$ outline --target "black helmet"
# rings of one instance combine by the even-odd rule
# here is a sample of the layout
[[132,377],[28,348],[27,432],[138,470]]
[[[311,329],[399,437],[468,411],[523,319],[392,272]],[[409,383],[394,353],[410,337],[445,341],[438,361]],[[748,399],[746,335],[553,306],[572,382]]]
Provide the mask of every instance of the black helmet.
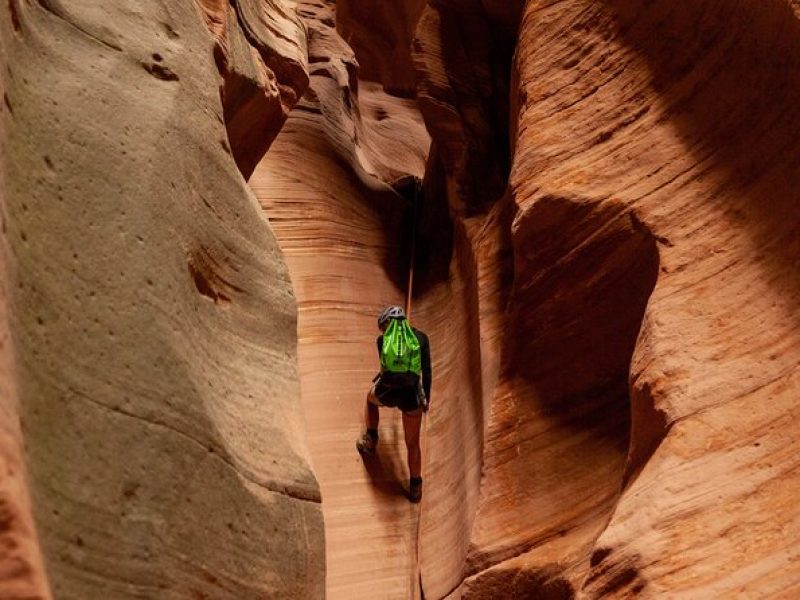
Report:
[[403,308],[395,305],[386,307],[380,314],[378,318],[378,327],[381,328],[391,319],[406,319],[406,314]]

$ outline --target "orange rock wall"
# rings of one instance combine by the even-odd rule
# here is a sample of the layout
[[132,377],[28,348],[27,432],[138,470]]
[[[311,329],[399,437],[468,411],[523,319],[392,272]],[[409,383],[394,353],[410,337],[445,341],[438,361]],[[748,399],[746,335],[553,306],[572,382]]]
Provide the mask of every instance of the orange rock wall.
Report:
[[[797,585],[797,514],[788,498],[797,484],[792,453],[798,349],[795,322],[788,307],[797,305],[798,224],[796,166],[789,148],[797,133],[798,23],[788,3],[664,3],[582,1],[527,4],[520,29],[510,93],[512,157],[509,193],[513,218],[508,231],[513,249],[513,280],[500,341],[502,360],[496,389],[483,398],[487,411],[479,501],[463,570],[444,577],[440,560],[421,551],[425,597],[572,597],[621,597],[681,594],[693,597],[792,597]],[[421,21],[416,55],[422,108],[447,172],[451,210],[478,209],[471,217],[492,226],[485,205],[502,206],[506,198],[478,193],[466,161],[482,152],[480,118],[474,127],[458,107],[466,103],[450,75],[464,67],[450,38],[429,35],[444,28],[442,4]]]
[[415,76],[411,56],[411,48],[418,19],[426,3],[425,0],[401,0],[384,3],[378,8],[375,3],[368,0],[336,0],[335,26],[341,36],[354,51],[358,58],[360,77],[366,80],[380,82],[388,92],[404,96],[413,96],[415,92]]
[[332,8],[305,1],[298,6],[309,30],[310,86],[250,181],[281,244],[298,299],[298,351],[301,386],[314,471],[320,482],[326,531],[327,598],[383,597],[405,599],[419,596],[417,564],[417,509],[403,496],[407,472],[400,415],[384,410],[378,458],[364,465],[355,449],[355,442],[362,430],[364,399],[378,366],[375,347],[376,315],[386,303],[402,303],[407,263],[404,255],[410,203],[388,184],[403,188],[403,178],[422,175],[429,140],[413,102],[388,95],[376,84],[358,80],[354,54],[333,28]]
[[[482,372],[499,373],[497,388],[484,388],[485,433],[479,503],[471,531],[449,544],[451,557],[469,540],[465,564],[446,564],[440,540],[454,534],[432,518],[426,532],[426,504],[422,510],[421,568],[426,596],[454,595],[479,598],[533,593],[551,597],[678,593],[790,597],[796,583],[795,514],[783,501],[794,483],[792,459],[775,469],[794,439],[794,426],[774,424],[792,411],[798,359],[794,321],[785,310],[798,298],[791,267],[798,264],[795,164],[787,150],[796,132],[797,21],[786,2],[679,5],[587,2],[527,3],[509,85],[511,176],[508,195],[496,192],[504,170],[489,140],[498,123],[489,81],[502,82],[505,74],[480,42],[514,29],[492,8],[431,2],[422,13],[413,48],[420,107],[433,138],[431,164],[441,164],[456,232],[463,221],[513,248],[513,262],[478,236],[469,243],[473,272],[503,273],[512,262],[514,278],[487,295],[480,279],[465,278],[479,288],[468,295],[508,307],[495,326],[481,318],[479,330],[503,349],[499,370],[483,362]],[[674,542],[698,558],[688,561],[666,549]],[[449,448],[453,441],[429,437],[428,448]],[[730,488],[731,468],[746,482]],[[429,457],[426,473],[435,479],[436,461]],[[761,511],[775,516],[771,523],[757,521]],[[653,505],[668,507],[667,514],[653,513]],[[429,169],[427,179],[443,177]]]
[[281,128],[289,112],[308,85],[306,33],[298,16],[279,0],[195,0],[202,10],[205,23],[215,40],[214,58],[223,80],[220,90],[229,145],[238,167],[247,180]]
[[[634,211],[655,237],[660,252],[660,273],[645,314],[630,373],[632,436],[624,491],[590,561],[591,569],[582,587],[586,597],[626,597],[636,592],[652,597],[668,594],[692,597],[792,597],[800,584],[796,505],[787,500],[797,486],[794,415],[800,350],[793,308],[798,302],[797,268],[800,251],[797,159],[788,149],[799,132],[800,25],[786,2],[657,3],[644,9],[644,2],[573,2],[554,10],[530,5],[526,15],[531,44],[518,55],[527,107],[520,116],[521,142],[539,149],[537,157],[517,155],[518,203],[533,210],[542,193],[560,192],[619,200]],[[545,44],[554,60],[542,60],[544,33],[554,28],[571,33]],[[570,54],[569,49],[593,44],[596,50]],[[586,74],[604,75],[587,89]],[[562,82],[566,93],[548,94]],[[556,133],[563,122],[569,123],[569,132]]]

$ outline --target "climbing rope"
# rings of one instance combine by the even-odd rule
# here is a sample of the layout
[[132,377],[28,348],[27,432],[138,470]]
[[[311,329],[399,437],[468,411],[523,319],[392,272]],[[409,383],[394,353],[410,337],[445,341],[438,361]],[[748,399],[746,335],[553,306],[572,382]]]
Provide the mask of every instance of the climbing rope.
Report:
[[[406,315],[410,322],[411,318],[416,242],[417,235],[418,199],[420,185],[415,177],[413,198],[411,243],[408,282],[406,300]],[[418,587],[419,597],[415,593],[413,598],[425,598],[422,589],[422,578],[420,562],[420,537],[422,514],[422,503],[420,503],[416,523],[416,530],[414,538],[416,544],[412,580]],[[427,439],[426,414],[423,411],[420,435],[420,447],[424,457]]]
[[408,282],[406,300],[406,314],[409,321],[411,316],[412,300],[414,272],[417,222],[418,198],[419,185],[414,177],[414,192],[413,197],[411,243]]

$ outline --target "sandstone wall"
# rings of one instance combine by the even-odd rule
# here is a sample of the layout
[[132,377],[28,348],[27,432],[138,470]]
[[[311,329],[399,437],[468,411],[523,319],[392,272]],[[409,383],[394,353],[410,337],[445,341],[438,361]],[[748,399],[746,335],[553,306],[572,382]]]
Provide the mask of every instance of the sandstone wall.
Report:
[[[0,148],[0,228],[4,233],[0,238],[0,336],[0,598],[51,599],[32,515],[24,461],[24,442],[19,421],[19,401],[14,363],[14,351],[11,336],[10,314],[13,285],[9,276],[9,246],[6,234],[8,226],[8,213],[5,194],[7,177],[5,143]],[[8,12],[0,12],[0,27],[3,33],[13,30],[15,24]],[[0,122],[0,140],[6,140],[7,122],[4,117]],[[0,72],[0,89],[7,90],[6,71]],[[5,94],[2,112],[6,113],[9,105]]]
[[[285,5],[279,46],[269,34],[274,13],[247,1],[220,4],[223,37],[207,11],[212,4],[108,1],[101,4],[13,1],[2,6],[3,110],[4,297],[16,364],[14,376],[3,380],[3,478],[0,482],[3,597],[48,597],[20,482],[20,436],[24,441],[27,475],[38,538],[53,595],[58,598],[209,598],[320,597],[324,592],[324,539],[319,489],[309,465],[296,369],[296,307],[281,252],[239,170],[267,147],[236,138],[237,98],[280,106],[282,112],[302,93],[303,44],[305,33]],[[3,375],[8,375],[8,335],[3,335]],[[277,130],[280,121],[269,116],[261,125]],[[230,84],[250,77],[245,93]]]
[[[792,266],[799,264],[795,161],[787,150],[797,132],[797,23],[787,3],[665,3],[589,2],[528,3],[520,30],[509,94],[512,165],[509,192],[505,197],[491,183],[504,173],[490,142],[499,134],[489,81],[503,81],[502,64],[493,63],[480,41],[508,30],[491,8],[432,1],[423,12],[414,46],[420,106],[433,137],[433,155],[444,167],[451,213],[513,246],[513,282],[498,329],[481,319],[482,340],[500,338],[502,361],[496,388],[484,389],[485,433],[479,503],[471,532],[449,545],[453,553],[468,542],[467,562],[449,565],[442,558],[438,520],[422,512],[421,567],[426,596],[509,597],[532,594],[544,597],[659,595],[790,597],[797,584],[797,517],[785,502],[794,481],[795,462],[789,458],[798,360],[796,326],[787,309],[798,301]],[[504,273],[510,261],[479,238],[472,251],[485,272]],[[428,440],[431,448],[453,444],[443,438]],[[497,217],[512,212],[513,223]]]
[[407,258],[410,201],[395,190],[409,189],[408,176],[422,177],[429,138],[412,101],[387,95],[377,83],[358,80],[358,65],[352,51],[333,28],[333,3],[300,2],[299,10],[309,30],[310,86],[250,181],[283,247],[298,300],[298,352],[302,393],[314,469],[322,490],[327,546],[327,593],[329,598],[379,597],[405,599],[419,596],[416,556],[417,510],[404,496],[403,483],[408,480],[400,416],[384,410],[378,459],[364,465],[355,449],[355,442],[362,430],[364,401],[378,364],[375,347],[377,313],[387,303],[403,303]]
[[[509,193],[512,215],[513,279],[501,337],[502,359],[496,388],[488,397],[480,497],[464,566],[445,577],[439,555],[420,551],[426,596],[490,597],[613,597],[683,595],[690,597],[792,597],[798,584],[797,514],[788,498],[796,484],[793,444],[798,357],[796,322],[789,307],[797,304],[798,225],[796,160],[788,150],[797,133],[798,24],[787,2],[667,3],[581,1],[527,4],[520,30],[510,94],[513,153]],[[481,153],[482,127],[491,122],[485,111],[474,126],[458,107],[465,105],[463,81],[450,79],[465,63],[445,37],[420,40],[417,64],[422,108],[447,172],[451,210],[458,210],[477,196],[466,161]],[[470,218],[487,220],[486,202],[502,205],[504,197],[479,192]],[[486,18],[480,11],[462,12],[461,20]]]
[[[794,597],[800,590],[797,454],[799,193],[795,140],[800,132],[800,25],[796,1],[565,0],[561,1],[427,0],[375,4],[352,0],[301,1],[203,0],[175,5],[12,0],[0,9],[2,51],[2,253],[0,257],[0,596],[212,598],[313,597],[463,598]],[[384,410],[378,459],[364,463],[355,452],[366,390],[377,367],[374,318],[382,306],[404,300],[415,178],[425,179],[419,211],[413,322],[432,337],[435,380],[425,426],[425,496],[420,507],[408,504],[402,427],[398,415]]]
[[415,91],[415,76],[411,56],[411,47],[419,17],[426,4],[425,0],[401,0],[383,3],[379,6],[368,0],[336,0],[335,26],[342,37],[358,56],[359,76],[365,80],[380,82],[389,93],[412,97]]

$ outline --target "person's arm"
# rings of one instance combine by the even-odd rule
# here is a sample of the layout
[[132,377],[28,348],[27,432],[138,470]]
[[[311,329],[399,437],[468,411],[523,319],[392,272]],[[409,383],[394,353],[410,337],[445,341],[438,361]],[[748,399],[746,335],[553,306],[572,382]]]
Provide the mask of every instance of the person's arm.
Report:
[[420,344],[422,369],[422,382],[426,397],[430,404],[430,394],[432,378],[432,371],[430,353],[430,344],[427,335],[421,334],[422,339]]

